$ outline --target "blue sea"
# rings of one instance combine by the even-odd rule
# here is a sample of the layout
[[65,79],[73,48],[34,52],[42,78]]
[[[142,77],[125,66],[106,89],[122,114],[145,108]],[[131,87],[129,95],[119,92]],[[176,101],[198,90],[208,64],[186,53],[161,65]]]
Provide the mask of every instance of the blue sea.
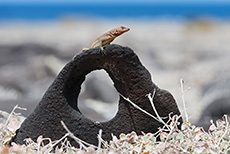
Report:
[[224,19],[230,19],[230,3],[131,3],[124,3],[122,4],[118,3],[62,3],[0,3],[0,21],[9,20],[27,20],[31,21],[36,20],[56,20],[61,18],[70,16],[75,17],[97,17],[109,19],[120,18],[129,18],[133,19],[146,17],[151,18],[165,17],[172,18],[183,18],[190,19],[202,17],[207,17]]

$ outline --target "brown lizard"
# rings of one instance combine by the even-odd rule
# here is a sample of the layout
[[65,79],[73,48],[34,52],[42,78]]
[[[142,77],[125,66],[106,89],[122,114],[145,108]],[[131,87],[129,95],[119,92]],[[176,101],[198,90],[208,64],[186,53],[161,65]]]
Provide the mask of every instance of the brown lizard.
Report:
[[[115,28],[105,33],[99,37],[94,41],[90,47],[91,48],[93,48],[100,47],[101,49],[102,50],[103,50],[103,46],[104,46],[111,43],[115,38],[126,32],[130,30],[131,29],[124,26],[120,26],[120,27]],[[89,49],[89,48],[83,48],[82,51],[85,51]]]

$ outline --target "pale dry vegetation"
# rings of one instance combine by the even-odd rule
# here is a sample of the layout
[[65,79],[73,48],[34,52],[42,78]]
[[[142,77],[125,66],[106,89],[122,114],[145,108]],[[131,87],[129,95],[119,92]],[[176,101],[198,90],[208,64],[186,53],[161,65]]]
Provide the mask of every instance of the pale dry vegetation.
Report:
[[[202,127],[197,127],[189,122],[186,111],[186,107],[183,111],[185,122],[181,124],[181,128],[178,127],[179,123],[178,120],[182,115],[179,116],[170,114],[166,123],[162,120],[166,117],[160,117],[155,108],[153,101],[154,93],[148,95],[150,102],[155,113],[156,117],[135,105],[132,101],[127,98],[124,98],[137,108],[152,117],[156,120],[163,124],[163,128],[159,128],[158,132],[154,133],[148,132],[149,133],[142,132],[142,135],[137,135],[135,131],[128,134],[121,133],[118,137],[112,134],[112,141],[104,141],[101,135],[103,130],[98,131],[98,145],[96,146],[85,142],[73,135],[66,126],[64,122],[60,121],[65,129],[67,134],[57,141],[53,141],[50,139],[39,136],[35,142],[30,139],[25,139],[25,145],[19,145],[11,142],[11,146],[7,145],[15,134],[16,129],[18,129],[25,118],[16,113],[15,109],[24,109],[16,106],[10,114],[3,111],[0,112],[2,117],[0,123],[0,153],[3,154],[13,153],[18,154],[49,154],[53,153],[58,154],[102,154],[106,153],[111,154],[126,154],[130,153],[135,154],[180,153],[214,153],[212,154],[221,153],[230,153],[230,137],[229,116],[224,115],[222,120],[217,120],[216,122],[210,121],[210,126],[208,132],[204,131]],[[71,137],[79,144],[79,148],[73,147],[67,139],[67,137]],[[181,80],[181,86],[183,103],[185,107],[184,95],[186,92],[183,87],[183,80]],[[48,141],[48,144],[44,144],[44,141]]]

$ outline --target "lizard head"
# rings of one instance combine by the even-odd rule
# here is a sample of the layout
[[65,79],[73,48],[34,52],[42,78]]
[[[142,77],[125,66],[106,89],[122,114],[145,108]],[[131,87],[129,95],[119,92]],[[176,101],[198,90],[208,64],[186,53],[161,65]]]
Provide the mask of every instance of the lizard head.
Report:
[[130,30],[131,29],[124,26],[120,26],[120,27],[115,28],[112,33],[113,35],[118,36]]

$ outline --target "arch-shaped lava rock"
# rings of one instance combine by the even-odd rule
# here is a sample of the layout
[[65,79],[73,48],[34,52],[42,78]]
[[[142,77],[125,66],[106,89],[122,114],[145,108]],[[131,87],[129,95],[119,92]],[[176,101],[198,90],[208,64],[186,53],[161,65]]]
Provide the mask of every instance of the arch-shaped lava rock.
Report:
[[[155,106],[160,116],[167,116],[171,113],[179,115],[180,113],[173,97],[170,93],[157,87],[151,80],[150,74],[143,65],[142,65],[137,56],[130,48],[117,45],[106,45],[102,53],[99,48],[90,49],[77,55],[74,59],[65,66],[59,74],[53,83],[46,92],[41,101],[34,111],[23,123],[19,129],[14,140],[17,143],[22,144],[24,139],[29,137],[36,141],[38,136],[42,135],[45,137],[49,137],[53,140],[60,139],[66,132],[59,121],[63,120],[67,126],[74,135],[87,142],[96,145],[98,141],[97,136],[99,129],[103,130],[102,138],[105,140],[111,139],[111,134],[118,135],[121,133],[128,133],[135,130],[139,135],[141,131],[145,132],[156,132],[162,124],[135,108],[121,97],[120,96],[118,112],[115,117],[108,122],[100,123],[96,123],[83,116],[77,106],[78,96],[80,92],[81,85],[84,81],[87,74],[94,70],[103,69],[107,72],[112,80],[117,91],[143,109],[154,115],[155,115],[146,94],[153,93],[154,89],[156,90],[154,101]],[[77,146],[77,142],[72,144]]]

